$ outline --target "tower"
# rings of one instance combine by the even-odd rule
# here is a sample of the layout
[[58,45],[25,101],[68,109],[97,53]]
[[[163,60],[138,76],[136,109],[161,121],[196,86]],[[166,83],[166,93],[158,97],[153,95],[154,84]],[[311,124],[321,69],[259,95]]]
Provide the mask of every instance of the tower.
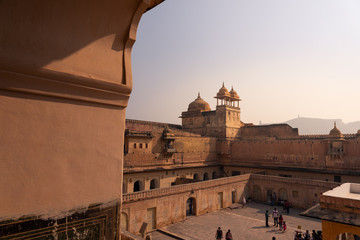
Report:
[[216,114],[216,119],[217,125],[221,132],[221,137],[232,138],[238,136],[239,128],[242,126],[240,118],[240,110],[239,103],[241,100],[239,96],[236,91],[232,88],[230,92],[226,88],[223,83],[222,87],[219,90],[215,97],[217,99]]

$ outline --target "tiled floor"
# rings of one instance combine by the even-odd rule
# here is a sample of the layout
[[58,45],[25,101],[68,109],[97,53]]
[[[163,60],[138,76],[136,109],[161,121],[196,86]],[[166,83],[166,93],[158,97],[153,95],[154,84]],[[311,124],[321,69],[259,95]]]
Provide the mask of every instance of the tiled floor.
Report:
[[[170,225],[162,229],[184,237],[184,239],[203,240],[211,240],[215,239],[215,233],[218,227],[221,227],[224,233],[230,228],[234,239],[235,240],[245,239],[248,240],[271,240],[274,235],[277,240],[292,240],[294,237],[294,233],[298,226],[301,226],[303,231],[307,229],[311,232],[312,229],[321,230],[321,222],[320,220],[299,216],[299,214],[302,210],[291,208],[289,216],[285,213],[283,216],[287,224],[287,228],[286,232],[282,232],[273,226],[273,220],[270,215],[269,222],[270,227],[265,227],[265,220],[264,213],[267,208],[271,214],[273,207],[263,204],[253,203],[249,203],[247,208],[225,209],[196,217],[190,217],[184,221]],[[279,208],[280,214],[283,208]],[[155,235],[152,239],[156,240]],[[166,237],[161,239],[167,239]],[[172,239],[170,236],[168,239]]]

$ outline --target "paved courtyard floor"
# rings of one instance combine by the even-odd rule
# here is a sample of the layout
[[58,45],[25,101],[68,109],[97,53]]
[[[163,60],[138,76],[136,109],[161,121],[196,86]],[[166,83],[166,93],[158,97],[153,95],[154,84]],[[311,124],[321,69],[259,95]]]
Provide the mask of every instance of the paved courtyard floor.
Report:
[[[192,216],[188,217],[186,220],[164,227],[163,230],[177,235],[184,239],[199,240],[211,240],[215,239],[215,233],[218,227],[221,227],[224,233],[230,228],[234,239],[235,240],[239,240],[243,239],[252,240],[271,240],[274,235],[277,240],[290,240],[294,239],[294,231],[300,226],[303,231],[321,230],[321,220],[304,217],[298,215],[302,210],[291,208],[289,216],[284,212],[283,217],[287,224],[287,228],[286,232],[282,232],[273,226],[273,220],[270,214],[269,221],[270,227],[265,227],[265,219],[264,215],[266,208],[271,215],[273,208],[269,205],[254,203],[249,203],[246,208],[242,208],[230,209],[228,208],[196,217]],[[282,214],[282,207],[278,207],[279,212]],[[155,232],[153,238],[153,239],[157,239]],[[174,239],[170,237],[162,239]]]

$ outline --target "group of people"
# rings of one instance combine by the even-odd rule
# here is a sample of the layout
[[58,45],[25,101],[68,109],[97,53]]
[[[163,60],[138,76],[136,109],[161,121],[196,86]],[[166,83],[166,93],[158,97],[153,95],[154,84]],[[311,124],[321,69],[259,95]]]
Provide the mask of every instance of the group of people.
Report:
[[[222,227],[218,227],[218,231],[217,229],[215,236],[216,240],[219,240],[223,239],[223,232],[221,228]],[[230,228],[226,233],[225,236],[225,240],[233,240]]]
[[[272,226],[279,227],[280,232],[281,231],[285,231],[287,228],[286,222],[285,222],[283,217],[281,213],[280,215],[278,211],[275,207],[272,213],[272,216],[274,220],[274,225]],[[269,220],[269,212],[267,209],[265,213],[266,227],[269,227],[268,218]]]
[[309,229],[308,231],[307,229],[305,233],[301,233],[301,231],[295,231],[295,233],[294,240],[322,240],[322,233],[323,232],[319,231],[312,230],[312,234],[309,233]]

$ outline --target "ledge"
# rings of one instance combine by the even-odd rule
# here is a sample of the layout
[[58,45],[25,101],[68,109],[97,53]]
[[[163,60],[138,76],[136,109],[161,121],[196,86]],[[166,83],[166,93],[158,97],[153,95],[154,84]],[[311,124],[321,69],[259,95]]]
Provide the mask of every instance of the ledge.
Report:
[[0,89],[8,91],[37,95],[88,102],[101,104],[123,108],[127,106],[128,100],[131,92],[131,88],[123,84],[119,84],[109,83],[104,81],[92,79],[92,80],[81,77],[72,76],[70,81],[70,75],[66,78],[69,80],[58,80],[56,76],[64,75],[65,73],[60,74],[55,72],[49,74],[52,78],[47,78],[40,76],[33,76],[25,74],[8,71],[0,69]]

